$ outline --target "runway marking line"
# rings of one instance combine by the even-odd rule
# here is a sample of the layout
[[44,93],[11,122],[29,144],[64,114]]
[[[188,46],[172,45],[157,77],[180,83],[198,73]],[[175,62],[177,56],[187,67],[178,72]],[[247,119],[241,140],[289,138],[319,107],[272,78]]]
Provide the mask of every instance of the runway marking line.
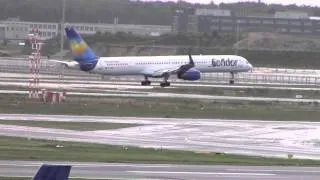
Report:
[[[173,166],[171,165],[155,165],[131,164],[91,164],[73,163],[68,163],[58,162],[56,163],[62,164],[71,165],[75,167],[127,167],[144,168],[168,168]],[[45,162],[41,163],[37,163],[23,164],[0,164],[0,166],[23,167],[37,167]]]
[[[254,169],[256,170],[251,170],[249,171],[260,172],[297,172],[312,173],[320,173],[320,171],[312,170],[303,170],[299,169],[293,170],[284,170],[286,169],[280,170],[276,169],[272,170],[273,169],[268,169],[262,170],[264,169],[258,170],[260,169]],[[246,169],[225,169],[228,171],[235,171],[244,172],[249,170]]]
[[277,174],[265,173],[228,173],[210,172],[191,172],[175,171],[177,172],[171,171],[126,171],[130,173],[147,174],[181,174],[198,175],[234,175],[251,176],[273,176]]
[[[137,178],[116,178],[110,177],[112,178],[106,177],[95,177],[93,178],[88,178],[90,179],[103,180],[107,179],[122,180],[149,180],[151,179]],[[34,175],[27,176],[19,175],[16,175],[12,176],[0,176],[1,177],[9,177],[24,178],[32,178],[33,176]],[[78,179],[85,179],[89,177],[78,176],[74,176],[70,175],[69,178]]]

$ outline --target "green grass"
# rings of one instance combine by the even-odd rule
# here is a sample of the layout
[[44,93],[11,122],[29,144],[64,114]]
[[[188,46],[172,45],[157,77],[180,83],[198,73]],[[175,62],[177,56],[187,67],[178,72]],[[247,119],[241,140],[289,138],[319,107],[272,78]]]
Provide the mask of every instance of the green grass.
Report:
[[30,177],[0,177],[1,180],[30,180]]
[[[0,175],[0,179],[3,180],[29,180],[33,177],[1,177]],[[82,179],[76,178],[68,178],[71,180],[108,180],[106,179],[84,179],[80,178]]]
[[63,129],[78,130],[82,131],[101,130],[115,129],[131,127],[138,126],[137,124],[114,123],[110,123],[90,122],[69,122],[49,121],[32,121],[18,120],[12,121],[4,120],[0,120],[0,124],[11,125],[29,126],[34,127],[41,127],[50,128]]
[[167,98],[130,98],[108,97],[94,98],[96,97],[68,97],[67,101],[61,104],[46,104],[39,102],[32,101],[24,96],[13,96],[8,95],[4,96],[0,96],[0,113],[8,113],[49,114],[84,115],[120,116],[121,117],[129,116],[144,117],[167,117],[190,118],[210,118],[233,119],[286,120],[295,120],[316,121],[320,121],[320,106],[317,104],[303,104],[299,103],[289,104],[255,102],[257,103],[235,102],[231,103],[222,101],[173,99]]
[[[320,161],[310,160],[286,159],[240,156],[242,155],[234,155],[215,153],[200,153],[187,151],[169,150],[162,149],[142,148],[105,145],[90,143],[66,142],[57,141],[39,140],[32,139],[28,140],[25,138],[19,138],[0,136],[0,160],[47,160],[76,161],[111,162],[124,162],[147,163],[168,163],[191,164],[227,164],[250,165],[285,165],[300,166],[307,165],[320,166]],[[59,144],[64,147],[58,148],[55,146]]]
[[[170,88],[166,88],[156,87],[152,89],[145,89],[140,91],[133,94],[145,94],[151,92],[169,93],[190,94],[196,94],[209,95],[222,96],[245,97],[261,97],[282,98],[296,98],[296,95],[302,95],[306,99],[317,99],[320,94],[320,90],[310,89],[299,90],[293,89],[269,89],[266,87],[270,87],[273,85],[264,86],[267,88],[240,88],[236,86],[230,86],[226,85],[226,87],[188,87]],[[10,90],[14,89],[19,90],[23,90],[28,91],[27,87],[20,88],[22,87],[6,86],[4,87],[0,87],[0,89]],[[86,92],[94,92],[92,93],[101,92],[105,92],[103,88],[96,88],[88,90],[80,90]],[[107,93],[118,95],[116,94],[127,94],[127,92],[119,92],[116,91],[112,92]],[[301,88],[317,88],[317,86],[310,86],[300,87]],[[245,85],[248,86],[253,86],[251,85]],[[69,83],[64,83],[67,84]],[[156,84],[158,83],[153,83]]]

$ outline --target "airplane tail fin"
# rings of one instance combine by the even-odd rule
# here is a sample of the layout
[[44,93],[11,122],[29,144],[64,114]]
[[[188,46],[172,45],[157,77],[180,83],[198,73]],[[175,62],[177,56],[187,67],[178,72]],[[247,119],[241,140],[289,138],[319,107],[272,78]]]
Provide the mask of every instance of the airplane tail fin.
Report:
[[65,28],[66,35],[69,42],[70,49],[71,49],[74,60],[80,63],[92,62],[93,61],[97,60],[98,58],[87,44],[82,38],[74,29],[74,28],[70,26]]
[[69,165],[49,165],[45,164],[41,166],[38,171],[35,175],[32,180],[68,180],[69,175],[71,168],[71,166]]

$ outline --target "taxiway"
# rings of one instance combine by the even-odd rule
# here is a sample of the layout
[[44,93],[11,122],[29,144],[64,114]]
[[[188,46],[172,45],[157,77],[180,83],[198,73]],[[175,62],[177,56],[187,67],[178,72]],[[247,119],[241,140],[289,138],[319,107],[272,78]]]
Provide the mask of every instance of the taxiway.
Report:
[[69,177],[74,178],[103,179],[119,179],[124,180],[128,179],[132,180],[136,179],[143,180],[183,180],[214,180],[236,180],[241,179],[246,180],[250,179],[259,180],[275,180],[279,179],[284,180],[302,180],[300,179],[317,180],[320,178],[320,174],[319,167],[287,167],[273,166],[269,167],[261,166],[223,166],[219,165],[215,166],[211,165],[197,165],[151,164],[139,164],[117,163],[104,163],[82,162],[50,162],[28,161],[0,161],[0,176],[11,177],[32,177],[42,163],[51,164],[64,164],[73,165]]
[[196,151],[205,152],[214,152],[262,156],[287,158],[289,154],[293,154],[295,158],[320,159],[320,153],[319,149],[320,143],[320,122],[300,122],[278,121],[232,120],[210,119],[188,119],[166,118],[153,118],[119,117],[87,116],[51,115],[8,114],[0,114],[0,119],[7,120],[69,121],[72,122],[99,122],[130,123],[141,124],[141,126],[111,130],[81,131],[61,129],[30,127],[11,125],[0,125],[0,135],[56,140],[71,141],[133,146]]

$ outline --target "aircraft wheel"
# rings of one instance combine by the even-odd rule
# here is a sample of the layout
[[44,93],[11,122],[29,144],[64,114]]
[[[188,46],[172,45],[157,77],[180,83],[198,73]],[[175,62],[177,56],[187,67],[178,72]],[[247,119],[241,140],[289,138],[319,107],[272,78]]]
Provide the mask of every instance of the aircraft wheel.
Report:
[[160,85],[162,87],[166,87],[170,86],[170,82],[161,82]]
[[141,84],[143,86],[147,86],[151,85],[151,81],[142,81]]

